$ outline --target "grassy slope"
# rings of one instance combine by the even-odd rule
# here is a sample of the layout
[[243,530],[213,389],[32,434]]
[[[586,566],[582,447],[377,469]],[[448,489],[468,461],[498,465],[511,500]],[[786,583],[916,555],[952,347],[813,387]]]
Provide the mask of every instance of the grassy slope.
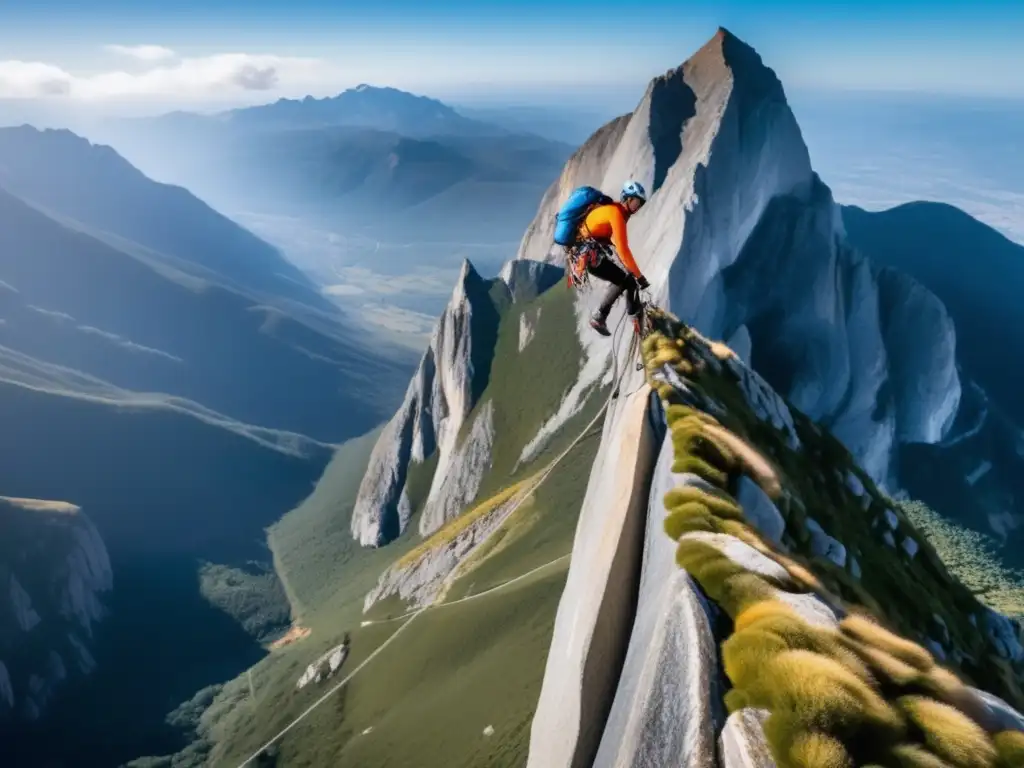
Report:
[[[565,559],[513,585],[467,602],[429,609],[349,685],[291,732],[280,744],[281,765],[498,766],[521,764],[527,746],[529,725],[539,692],[550,634],[568,563]],[[362,599],[384,568],[418,543],[410,532],[382,550],[362,550],[352,542],[348,526],[356,492],[376,434],[346,444],[339,450],[313,495],[270,531],[279,570],[302,623],[313,631],[309,638],[272,654],[252,670],[257,706],[247,703],[243,678],[228,685],[219,700],[239,702],[215,726],[213,764],[238,763],[325,692],[327,684],[296,691],[293,684],[307,663],[351,632],[351,653],[342,670],[348,673],[403,625],[400,620],[360,627]],[[480,402],[494,397],[498,441],[493,471],[485,481],[480,500],[539,469],[568,445],[603,405],[606,392],[598,392],[554,438],[543,456],[509,476],[523,445],[557,407],[576,374],[581,356],[570,295],[562,285],[526,305],[511,307],[502,318],[490,382]],[[585,440],[524,507],[502,529],[489,554],[452,587],[448,602],[514,578],[570,552],[579,508],[599,440],[597,433]],[[545,307],[537,334],[521,356],[518,351],[519,313],[538,305]],[[416,486],[422,486],[431,473],[428,461]],[[488,739],[481,734],[487,724],[496,730]]]
[[[525,755],[529,725],[540,687],[546,652],[565,575],[565,568],[523,582],[473,601],[429,610],[334,701],[323,707],[283,743],[281,765],[309,766],[328,765],[351,767],[378,765],[417,767],[438,766],[508,766],[520,764]],[[481,732],[490,724],[496,732],[486,739]],[[380,628],[371,627],[377,637],[367,645],[380,640]],[[391,623],[389,632],[398,628],[398,623]]]
[[[340,324],[321,331],[249,297],[215,284],[198,285],[177,278],[135,256],[132,244],[119,248],[65,226],[0,189],[0,279],[18,291],[0,291],[0,315],[8,321],[0,327],[0,344],[46,363],[59,365],[126,389],[184,397],[245,423],[294,431],[327,441],[341,441],[372,428],[401,394],[391,382],[409,369],[377,358],[377,354],[345,337]],[[303,381],[303,397],[291,397],[295,381]]]
[[[582,361],[582,352],[577,335],[573,295],[566,285],[560,282],[535,300],[512,306],[503,318],[498,334],[490,383],[477,408],[490,400],[495,404],[494,423],[497,436],[491,471],[481,487],[480,497],[490,496],[499,488],[528,474],[533,466],[558,454],[586,422],[578,416],[568,422],[536,462],[515,468],[522,449],[557,409],[567,391],[575,381]],[[541,314],[534,336],[522,352],[518,351],[520,314],[535,318],[538,308]]]

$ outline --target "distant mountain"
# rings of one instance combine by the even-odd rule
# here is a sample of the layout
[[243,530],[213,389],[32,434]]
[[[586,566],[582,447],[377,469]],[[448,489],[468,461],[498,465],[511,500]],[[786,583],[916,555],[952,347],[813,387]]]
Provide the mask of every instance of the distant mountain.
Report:
[[[0,132],[0,457],[0,695],[0,736],[7,765],[118,765],[145,750],[180,746],[180,734],[164,721],[171,709],[199,689],[237,673],[266,653],[260,644],[286,630],[292,611],[266,545],[266,528],[306,497],[331,455],[332,444],[374,428],[399,401],[410,367],[371,347],[280,253],[181,189],[153,183],[108,148],[93,146],[72,134],[19,129]],[[8,594],[16,595],[17,611],[7,611]]]
[[572,151],[572,146],[529,135],[483,136],[440,136],[430,139],[418,139],[369,128],[334,127],[270,131],[236,136],[228,133],[207,141],[166,140],[159,150],[150,137],[137,137],[147,148],[126,140],[123,145],[130,156],[150,159],[155,174],[187,187],[222,209],[307,217],[336,229],[352,230],[391,241],[501,242],[514,243],[536,210],[537,202]]
[[221,209],[300,216],[414,242],[437,239],[456,242],[515,242],[535,211],[537,202],[572,151],[574,145],[469,119],[441,102],[389,88],[358,87],[330,99],[282,100],[274,104],[206,116],[178,113],[141,121],[121,121],[96,134],[156,179],[184,186]]
[[490,137],[439,137],[432,139],[416,139],[374,129],[330,128],[311,130],[294,130],[256,136],[221,152],[223,195],[272,208],[330,211],[333,216],[343,218],[346,212],[379,218],[386,215],[413,216],[417,222],[427,223],[428,216],[417,216],[416,206],[427,204],[436,197],[471,188],[463,201],[469,209],[448,209],[448,216],[458,215],[461,227],[473,230],[481,209],[515,207],[522,193],[515,189],[519,184],[536,190],[529,200],[532,208],[545,187],[571,152],[571,147],[530,136]]
[[302,99],[281,99],[271,104],[228,111],[214,115],[211,119],[233,125],[264,129],[303,128],[338,126],[362,127],[388,131],[411,137],[427,137],[443,135],[477,136],[502,134],[509,132],[495,125],[466,117],[441,101],[389,87],[378,87],[362,84],[334,96],[320,99],[309,96]]
[[0,129],[0,187],[57,217],[61,217],[94,233],[128,240],[191,273],[275,297],[287,297],[327,311],[332,307],[301,272],[285,260],[279,252],[181,188],[153,182],[108,146],[94,145],[67,130],[39,130],[26,126],[16,128]]
[[580,108],[553,106],[471,106],[459,104],[455,106],[459,113],[469,118],[499,126],[511,132],[534,134],[555,141],[578,145],[583,143],[598,128],[616,116],[615,110],[591,110]]

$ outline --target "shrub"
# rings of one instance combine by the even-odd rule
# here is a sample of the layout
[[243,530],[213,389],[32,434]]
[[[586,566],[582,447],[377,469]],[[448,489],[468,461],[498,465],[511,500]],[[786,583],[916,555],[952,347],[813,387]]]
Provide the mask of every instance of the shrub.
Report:
[[723,489],[727,487],[729,479],[728,474],[700,457],[684,453],[681,458],[676,458],[671,469],[675,473],[688,473],[695,474],[713,485]]
[[677,563],[695,578],[710,598],[723,608],[730,617],[734,617],[746,607],[772,596],[772,587],[765,578],[747,571],[722,553],[713,546],[684,537],[679,543],[676,556]]
[[934,661],[929,653],[922,647],[890,632],[874,622],[862,616],[851,614],[840,622],[841,629],[850,636],[864,643],[885,651],[905,663],[922,671],[929,671],[934,665]]
[[688,417],[678,421],[671,427],[674,447],[677,457],[684,454],[692,454],[704,459],[724,470],[733,470],[736,466],[736,457],[721,439],[709,434],[707,429],[708,423],[695,418]]
[[751,606],[734,618],[734,633],[738,633],[750,627],[762,622],[775,620],[782,617],[797,621],[802,620],[793,608],[786,603],[776,599],[769,599]]
[[677,349],[673,348],[668,348],[662,347],[657,350],[650,359],[649,365],[655,367],[659,367],[666,364],[675,365],[683,361]]
[[705,505],[695,502],[691,502],[674,507],[666,517],[664,523],[664,529],[667,535],[674,540],[678,541],[685,533],[698,531],[709,532],[717,532],[717,521]]
[[997,765],[1001,768],[1024,768],[1024,733],[1017,731],[1005,731],[994,734],[992,740],[997,751]]
[[853,768],[854,764],[853,760],[842,743],[830,736],[821,733],[811,732],[805,732],[796,734],[789,748],[786,762],[796,768]]
[[664,501],[665,506],[670,510],[678,506],[693,503],[699,503],[708,509],[710,513],[721,518],[740,520],[744,519],[741,507],[730,497],[723,495],[709,493],[703,489],[691,486],[683,486],[672,489],[665,494]]
[[805,621],[789,606],[777,600],[767,600],[747,608],[735,619],[735,633],[723,645],[723,658],[727,674],[736,685],[742,685],[746,674],[758,674],[758,666],[748,667],[750,659],[765,656],[764,651],[758,649],[759,643],[766,648],[782,648],[786,650],[807,650],[826,656],[839,663],[867,684],[874,686],[875,680],[868,668],[855,653],[844,645],[838,632],[810,625]]
[[898,699],[897,703],[913,724],[923,735],[924,741],[930,750],[949,763],[960,768],[988,768],[996,763],[996,750],[992,742],[978,725],[953,707],[926,697],[914,696],[905,696]]
[[891,707],[860,678],[836,660],[808,650],[787,650],[768,660],[757,674],[750,675],[749,684],[743,686],[753,706],[765,707],[774,714],[786,713],[779,719],[791,728],[823,731],[851,743],[875,744],[894,741],[904,734],[904,723],[898,712]]
[[900,768],[951,768],[948,764],[938,757],[925,749],[917,745],[905,744],[893,748],[892,753]]
[[884,650],[869,645],[844,635],[843,640],[845,646],[858,655],[868,666],[880,682],[887,682],[899,687],[910,685],[920,678],[921,671]]

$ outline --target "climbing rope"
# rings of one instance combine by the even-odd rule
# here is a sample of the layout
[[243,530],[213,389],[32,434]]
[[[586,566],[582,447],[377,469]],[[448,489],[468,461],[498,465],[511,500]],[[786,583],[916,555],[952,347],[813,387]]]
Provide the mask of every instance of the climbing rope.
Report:
[[[443,607],[445,603],[435,605],[426,605],[409,614],[408,620],[403,624],[381,645],[343,679],[335,685],[237,767],[244,768],[270,748],[299,723],[351,680],[398,637],[411,624],[428,609],[434,607]],[[612,401],[618,397],[621,381],[627,368],[619,371],[617,350],[618,346],[615,342],[612,352],[613,367],[612,372],[613,390],[598,412],[563,452],[549,464],[533,484],[521,494],[508,514],[513,514],[545,481],[566,456],[584,439],[596,431],[594,427],[610,406]],[[488,593],[506,587],[563,558],[553,561],[491,589]],[[616,327],[613,337],[613,343],[618,337],[627,315],[624,311]],[[638,341],[635,333],[626,359],[630,359]],[[468,597],[478,597],[482,594]]]

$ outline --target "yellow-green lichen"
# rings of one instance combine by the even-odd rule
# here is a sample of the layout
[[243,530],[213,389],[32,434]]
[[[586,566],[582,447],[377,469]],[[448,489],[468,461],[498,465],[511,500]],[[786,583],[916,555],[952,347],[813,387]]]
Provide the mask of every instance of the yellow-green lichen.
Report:
[[[833,479],[811,468],[808,499],[798,499],[782,482],[802,468],[784,448],[769,446],[772,463],[747,443],[751,437],[771,438],[766,426],[728,414],[729,429],[710,415],[685,404],[672,386],[660,381],[656,388],[664,403],[674,451],[673,472],[692,472],[718,490],[712,493],[692,487],[674,489],[665,495],[665,532],[678,542],[676,559],[733,621],[733,632],[721,647],[724,670],[732,685],[724,700],[730,712],[753,706],[770,711],[764,731],[778,768],[873,766],[924,768],[980,768],[1024,765],[1024,738],[1007,734],[994,743],[969,715],[976,703],[958,677],[939,666],[923,647],[895,633],[842,598],[865,604],[877,614],[881,608],[866,585],[830,562],[780,553],[749,526],[731,493],[738,475],[749,475],[784,508],[788,535],[806,547],[809,542],[803,501],[813,504],[812,515],[821,520],[819,505],[844,504],[860,513]],[[695,394],[716,399],[729,411],[744,407],[742,398],[735,391],[735,376],[719,362],[732,356],[726,346],[708,341],[664,312],[651,313],[656,331],[642,346],[649,374],[668,364],[679,371]],[[696,531],[731,535],[773,560],[789,575],[784,581],[748,571],[702,537],[686,535]],[[786,591],[813,592],[845,617],[834,630],[811,624],[777,596]],[[844,466],[850,457],[838,442],[822,436],[811,450],[821,466]],[[795,412],[802,442],[822,433],[807,426]]]

